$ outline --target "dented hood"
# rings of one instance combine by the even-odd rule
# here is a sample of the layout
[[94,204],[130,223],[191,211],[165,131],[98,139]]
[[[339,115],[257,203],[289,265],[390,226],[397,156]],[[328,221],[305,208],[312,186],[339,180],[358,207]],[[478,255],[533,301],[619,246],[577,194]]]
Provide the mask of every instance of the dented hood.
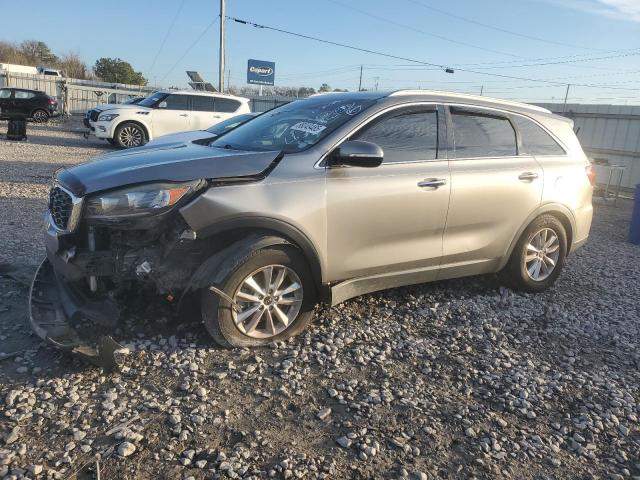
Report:
[[219,179],[243,177],[260,177],[265,175],[271,165],[280,155],[280,151],[254,152],[232,150],[205,146],[189,142],[177,142],[170,144],[164,144],[157,147],[142,147],[109,154],[80,165],[58,171],[55,180],[78,196],[134,184],[159,181],[178,182],[202,179]]

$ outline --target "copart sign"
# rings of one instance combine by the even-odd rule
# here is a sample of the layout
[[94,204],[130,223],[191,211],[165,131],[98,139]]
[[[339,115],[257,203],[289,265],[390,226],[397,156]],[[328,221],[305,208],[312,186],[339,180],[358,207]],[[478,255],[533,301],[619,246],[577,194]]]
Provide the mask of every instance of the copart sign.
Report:
[[249,59],[248,61],[247,76],[247,84],[269,85],[273,86],[275,78],[275,63],[273,62]]

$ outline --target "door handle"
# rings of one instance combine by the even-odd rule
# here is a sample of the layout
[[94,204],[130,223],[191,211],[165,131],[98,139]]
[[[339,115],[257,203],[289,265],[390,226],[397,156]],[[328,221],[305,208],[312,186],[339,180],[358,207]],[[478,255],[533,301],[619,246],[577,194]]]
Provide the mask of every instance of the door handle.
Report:
[[436,189],[442,186],[446,185],[447,182],[446,179],[434,178],[429,178],[424,180],[417,183],[418,187],[423,188],[432,188]]
[[180,114],[179,116],[183,117],[187,117],[189,115],[187,114]]
[[522,181],[526,181],[530,182],[538,178],[538,174],[533,172],[524,172],[518,176],[518,179]]

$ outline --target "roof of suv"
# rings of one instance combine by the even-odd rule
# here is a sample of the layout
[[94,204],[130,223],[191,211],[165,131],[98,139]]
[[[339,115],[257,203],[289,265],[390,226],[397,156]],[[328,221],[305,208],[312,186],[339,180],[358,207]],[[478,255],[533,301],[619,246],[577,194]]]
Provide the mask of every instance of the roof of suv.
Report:
[[376,100],[386,98],[404,97],[407,100],[440,102],[445,103],[452,102],[469,104],[473,105],[517,110],[540,114],[553,115],[549,110],[535,105],[489,97],[450,92],[430,90],[396,90],[394,91],[374,91],[352,92],[327,92],[314,95],[333,96],[349,99],[364,98]]
[[203,96],[210,96],[225,97],[243,101],[248,101],[249,99],[242,97],[227,94],[218,92],[212,92],[196,90],[182,90],[164,89],[162,90],[158,90],[159,93],[176,94],[192,95]]

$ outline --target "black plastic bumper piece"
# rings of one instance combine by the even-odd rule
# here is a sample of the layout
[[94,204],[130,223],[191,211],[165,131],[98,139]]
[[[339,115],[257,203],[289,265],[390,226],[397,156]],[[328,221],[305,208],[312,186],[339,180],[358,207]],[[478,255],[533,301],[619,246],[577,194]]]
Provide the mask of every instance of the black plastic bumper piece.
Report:
[[[61,349],[77,355],[95,365],[108,370],[115,369],[121,363],[122,357],[117,351],[125,349],[110,336],[102,336],[95,343],[81,338],[77,332],[71,325],[65,310],[69,310],[70,293],[59,281],[49,260],[45,259],[39,267],[35,275],[31,286],[29,298],[29,315],[32,328],[39,337],[51,344]],[[76,311],[82,311],[82,307],[77,307]]]

